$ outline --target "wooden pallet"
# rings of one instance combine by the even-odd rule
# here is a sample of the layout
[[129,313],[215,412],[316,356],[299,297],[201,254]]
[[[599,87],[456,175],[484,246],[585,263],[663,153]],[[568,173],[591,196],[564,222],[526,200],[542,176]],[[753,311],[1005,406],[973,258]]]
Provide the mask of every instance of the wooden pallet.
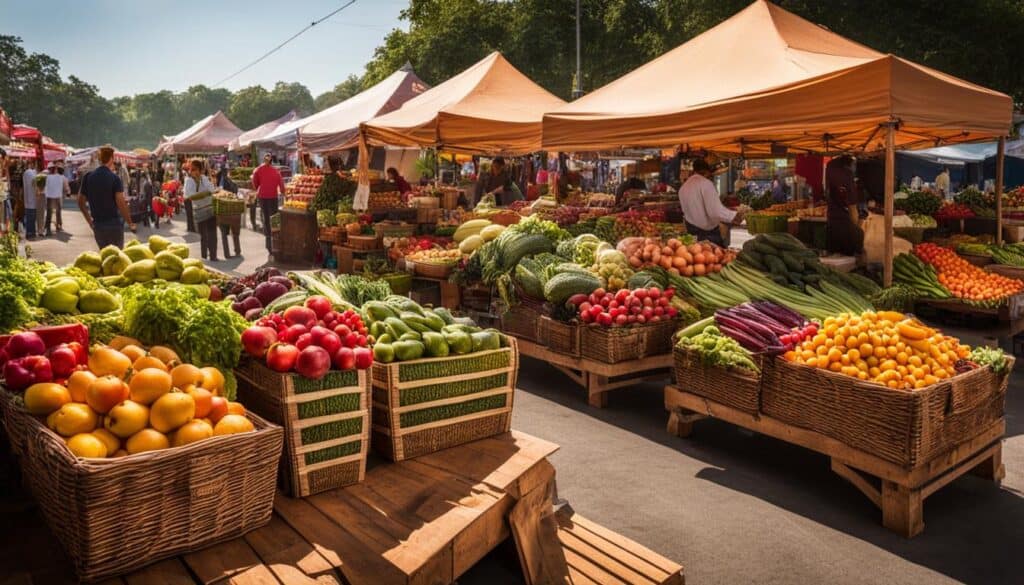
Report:
[[684,585],[683,567],[635,542],[609,530],[577,514],[561,511],[555,514],[558,530],[557,535],[565,556],[571,581],[575,585],[614,583]]
[[556,352],[535,342],[517,337],[520,355],[535,358],[549,363],[587,391],[589,405],[601,408],[607,406],[607,393],[613,390],[633,386],[640,382],[671,379],[672,373],[673,357],[671,353],[611,364],[582,357],[570,356]]
[[669,411],[667,432],[680,437],[689,437],[695,421],[706,418],[716,418],[820,453],[831,458],[831,470],[851,483],[881,509],[884,526],[908,539],[923,531],[923,500],[958,477],[970,472],[998,483],[1006,475],[1001,460],[1002,437],[1005,433],[1005,421],[1002,420],[946,453],[912,468],[904,468],[869,453],[852,448],[839,441],[818,433],[788,424],[762,414],[756,416],[709,400],[685,391],[673,385],[667,385],[664,392],[665,409]]

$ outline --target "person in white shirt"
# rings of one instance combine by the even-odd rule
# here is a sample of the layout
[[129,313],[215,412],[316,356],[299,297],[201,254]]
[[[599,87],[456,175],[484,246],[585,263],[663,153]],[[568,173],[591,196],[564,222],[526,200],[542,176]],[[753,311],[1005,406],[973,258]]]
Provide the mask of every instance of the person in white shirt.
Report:
[[[200,193],[213,193],[215,189],[209,177],[205,175],[203,162],[197,159],[192,161],[189,167],[189,173],[184,182],[184,196],[187,200],[191,196]],[[201,254],[204,259],[208,258],[212,261],[218,261],[217,254],[216,220],[212,216],[196,223],[196,228],[201,238]]]
[[709,164],[704,159],[696,159],[693,164],[693,174],[683,183],[678,192],[681,210],[684,216],[688,233],[692,234],[699,240],[709,240],[721,246],[725,246],[719,224],[740,224],[744,213],[730,210],[722,204],[717,189],[710,179],[713,173]]
[[950,196],[950,177],[948,168],[943,168],[943,170],[936,176],[935,183],[936,190],[944,197]]
[[34,240],[37,232],[37,192],[35,181],[37,173],[34,168],[28,166],[22,176],[24,215],[23,219],[26,239],[30,240]]
[[46,179],[44,190],[44,194],[46,203],[45,226],[45,235],[48,236],[52,235],[51,226],[51,221],[55,221],[57,231],[62,232],[62,218],[61,209],[63,196],[70,193],[70,187],[62,171],[55,166],[51,164]]

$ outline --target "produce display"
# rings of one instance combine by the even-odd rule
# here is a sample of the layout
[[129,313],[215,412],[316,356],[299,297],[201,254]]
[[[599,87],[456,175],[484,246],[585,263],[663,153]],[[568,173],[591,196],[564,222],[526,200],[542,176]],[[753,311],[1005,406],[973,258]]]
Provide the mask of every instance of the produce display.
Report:
[[89,334],[82,329],[74,342],[49,344],[35,330],[18,333],[7,339],[3,350],[8,358],[3,368],[7,390],[22,392],[21,399],[28,413],[44,418],[47,428],[63,437],[71,454],[86,458],[112,458],[177,447],[223,435],[255,431],[242,405],[225,399],[225,379],[217,368],[200,368],[182,361],[171,348],[156,346],[146,349],[135,339],[119,338],[114,345],[96,345],[86,352]]
[[862,295],[870,295],[877,291],[878,287],[874,282],[855,274],[838,272],[821,263],[816,253],[794,237],[787,233],[759,234],[745,243],[737,258],[741,263],[768,274],[773,281],[782,286],[793,286],[799,290],[804,291],[818,287],[827,292],[834,290],[831,285],[849,288]]
[[976,213],[969,206],[957,203],[951,203],[947,201],[943,203],[941,208],[934,214],[934,218],[939,221],[967,219],[975,217]]
[[935,269],[937,281],[954,297],[969,302],[988,306],[1001,304],[1008,297],[1020,293],[1024,288],[1024,282],[986,271],[972,264],[958,255],[952,250],[928,242],[915,246],[912,254]]
[[744,348],[734,339],[724,334],[714,325],[712,317],[698,322],[679,332],[677,346],[687,350],[696,352],[706,365],[724,368],[739,368],[754,374],[760,374],[760,367],[752,360],[750,352]]
[[632,290],[621,289],[614,294],[599,288],[588,295],[581,293],[574,295],[567,301],[577,308],[579,319],[585,323],[593,323],[607,327],[620,327],[636,324],[653,323],[677,318],[679,310],[672,305],[675,295],[674,290],[652,287]]
[[767,301],[756,301],[715,311],[714,320],[720,332],[736,340],[747,350],[758,353],[775,354],[791,349],[797,344],[817,333],[818,325],[805,319],[797,313],[786,308]]
[[401,194],[397,191],[389,191],[385,192],[371,192],[368,199],[368,211],[378,211],[403,207]]
[[372,301],[364,304],[363,310],[366,314],[370,335],[373,339],[373,356],[375,361],[386,363],[452,355],[459,355],[508,347],[508,339],[495,329],[481,329],[469,318],[454,318],[445,308],[425,308],[407,297],[390,296],[382,301]]
[[845,313],[825,319],[819,332],[784,355],[785,359],[887,386],[894,389],[919,389],[978,366],[970,361],[971,349],[957,340],[900,313],[868,311],[860,314]]
[[462,258],[463,252],[459,249],[430,248],[425,250],[417,250],[405,255],[407,259],[417,263],[450,265],[459,262]]
[[943,203],[943,199],[939,194],[926,190],[920,190],[916,191],[904,191],[896,196],[894,202],[894,208],[912,215],[916,214],[930,216],[934,214],[939,210]]
[[339,370],[368,369],[372,364],[373,358],[369,348],[368,332],[358,312],[352,309],[337,312],[328,298],[321,296],[309,296],[302,305],[293,305],[281,312],[274,312],[257,320],[255,324],[241,333],[241,341],[248,355],[265,360],[269,368],[278,372],[296,372],[309,379],[320,379],[333,368]]
[[315,169],[310,169],[307,173],[296,175],[285,185],[285,193],[286,197],[295,195],[302,196],[315,196],[317,193],[324,179],[324,175],[319,171]]
[[692,236],[677,239],[673,238],[664,241],[659,238],[634,239],[625,245],[624,251],[628,257],[630,266],[637,268],[660,266],[672,274],[686,276],[699,276],[719,272],[722,267],[736,258],[736,253],[730,250],[723,249],[710,242],[694,242]]

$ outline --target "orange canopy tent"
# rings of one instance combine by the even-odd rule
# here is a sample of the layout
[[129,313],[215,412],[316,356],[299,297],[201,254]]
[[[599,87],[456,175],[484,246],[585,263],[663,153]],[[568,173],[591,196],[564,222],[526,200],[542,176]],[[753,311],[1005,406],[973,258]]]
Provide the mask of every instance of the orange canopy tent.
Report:
[[1011,97],[855,43],[763,0],[758,0],[731,18],[651,62],[597,90],[544,116],[543,141],[544,148],[576,151],[642,147],[688,145],[694,149],[750,155],[770,154],[772,144],[795,151],[826,152],[878,150],[886,139],[882,126],[895,121],[894,145],[899,148],[928,147],[956,142],[990,140],[1006,134],[1011,123],[1012,103]]
[[895,148],[923,148],[959,142],[1003,139],[1011,126],[1012,102],[1010,97],[891,55],[880,53],[838,35],[763,0],[758,0],[735,16],[649,63],[590,94],[543,116],[543,147],[554,150],[587,151],[646,146],[678,146],[744,156],[763,156],[777,153],[886,151],[887,284],[891,275],[891,214]]
[[450,152],[518,154],[539,150],[541,139],[541,117],[543,113],[562,106],[565,102],[536,84],[516,69],[497,51],[456,76],[408,101],[399,109],[361,124],[361,134],[367,145],[438,147]]

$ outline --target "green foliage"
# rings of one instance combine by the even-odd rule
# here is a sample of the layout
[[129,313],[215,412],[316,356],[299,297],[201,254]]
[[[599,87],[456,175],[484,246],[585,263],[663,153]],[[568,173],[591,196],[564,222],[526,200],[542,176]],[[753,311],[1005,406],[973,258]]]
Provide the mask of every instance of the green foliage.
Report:
[[316,97],[314,101],[314,109],[318,112],[342,102],[359,93],[365,88],[359,76],[352,74],[343,81],[335,86],[333,89]]

